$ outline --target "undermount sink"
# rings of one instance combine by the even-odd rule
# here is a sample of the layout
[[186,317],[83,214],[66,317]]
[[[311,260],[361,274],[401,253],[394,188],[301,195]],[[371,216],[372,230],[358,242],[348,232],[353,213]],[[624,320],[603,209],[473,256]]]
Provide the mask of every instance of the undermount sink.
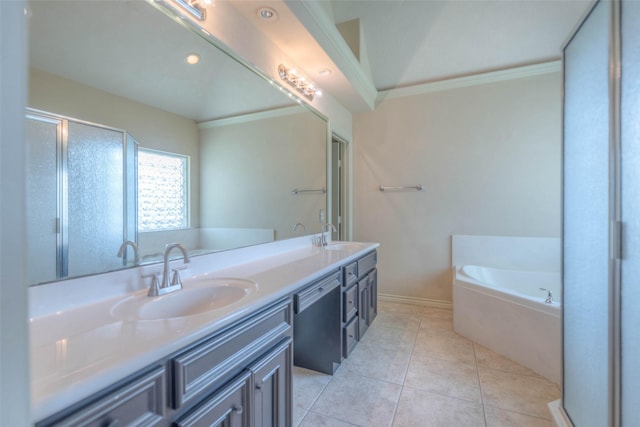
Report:
[[323,247],[326,250],[358,250],[367,246],[365,244],[358,242],[351,242],[335,241],[337,242],[332,242]]
[[185,280],[183,289],[157,297],[149,297],[145,294],[128,297],[111,308],[111,315],[121,320],[155,320],[185,317],[208,312],[225,307],[239,301],[248,295],[256,291],[258,286],[256,282],[244,279],[230,278],[208,278],[189,281]]

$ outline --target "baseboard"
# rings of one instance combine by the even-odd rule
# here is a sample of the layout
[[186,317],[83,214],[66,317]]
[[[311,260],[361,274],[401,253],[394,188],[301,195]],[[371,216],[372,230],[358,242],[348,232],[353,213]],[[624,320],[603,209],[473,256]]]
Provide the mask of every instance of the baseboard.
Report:
[[548,407],[551,414],[556,427],[574,427],[573,423],[571,422],[562,405],[561,399],[559,399],[548,403]]
[[415,305],[432,307],[453,310],[452,302],[448,301],[422,298],[408,297],[378,293],[378,298],[380,301],[393,302],[398,303]]

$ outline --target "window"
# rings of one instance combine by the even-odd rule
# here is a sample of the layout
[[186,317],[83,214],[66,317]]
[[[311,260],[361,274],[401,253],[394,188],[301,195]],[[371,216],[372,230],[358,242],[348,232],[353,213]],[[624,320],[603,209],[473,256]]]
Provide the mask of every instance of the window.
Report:
[[189,157],[182,155],[139,148],[138,154],[138,231],[142,232],[188,228],[189,224],[188,217],[188,173]]

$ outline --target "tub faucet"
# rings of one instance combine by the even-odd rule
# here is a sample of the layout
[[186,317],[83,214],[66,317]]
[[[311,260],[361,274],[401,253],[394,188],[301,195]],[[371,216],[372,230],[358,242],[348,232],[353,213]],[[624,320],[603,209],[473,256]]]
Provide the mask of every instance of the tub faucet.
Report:
[[138,247],[136,243],[130,240],[125,240],[121,245],[118,251],[117,255],[118,257],[122,257],[123,261],[123,265],[126,265],[126,247],[129,245],[132,249],[134,253],[134,265],[138,265],[140,261],[138,249]]
[[547,296],[544,302],[549,304],[553,303],[553,295],[551,290],[544,288],[539,288],[540,290],[545,291],[547,292]]
[[296,228],[302,227],[304,235],[306,235],[306,227],[303,223],[299,222],[298,222],[293,226],[292,231],[293,232],[294,232],[298,229]]

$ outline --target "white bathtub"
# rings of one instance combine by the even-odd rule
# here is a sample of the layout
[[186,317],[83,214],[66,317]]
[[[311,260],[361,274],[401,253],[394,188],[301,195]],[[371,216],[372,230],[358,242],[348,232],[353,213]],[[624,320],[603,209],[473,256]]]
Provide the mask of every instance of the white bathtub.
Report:
[[[455,267],[455,277],[453,291],[454,328],[457,333],[515,361],[541,375],[557,384],[561,384],[561,310],[560,297],[561,283],[560,272],[521,271],[469,265]],[[547,293],[538,288],[552,289],[554,303],[545,303]]]

